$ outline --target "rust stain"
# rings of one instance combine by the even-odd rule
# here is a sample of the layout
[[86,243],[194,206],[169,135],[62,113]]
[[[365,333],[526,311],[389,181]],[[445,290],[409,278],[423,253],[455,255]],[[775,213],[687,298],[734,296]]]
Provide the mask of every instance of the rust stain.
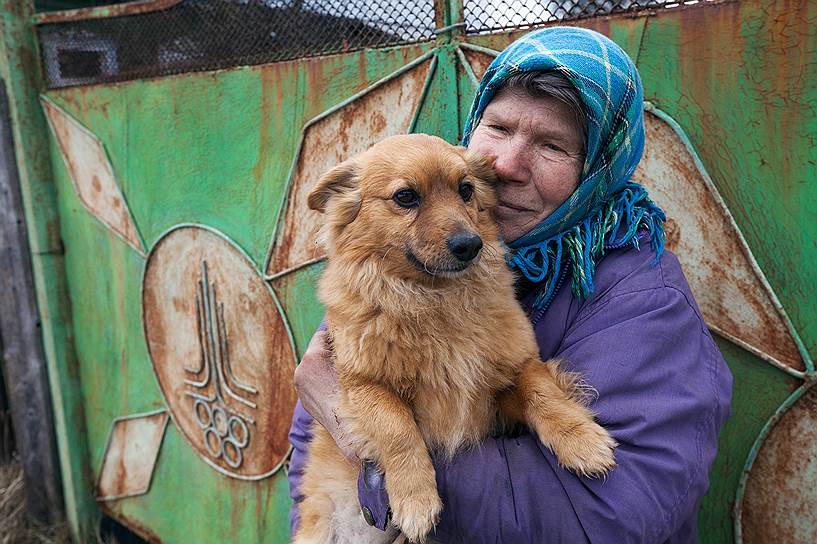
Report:
[[309,58],[304,61],[302,66],[306,73],[305,89],[306,93],[304,105],[306,115],[310,118],[320,113],[325,106],[326,102],[327,87],[332,83],[325,78],[324,70],[328,63],[337,59],[333,58],[326,59],[316,58]]
[[749,472],[742,505],[740,522],[743,533],[743,541],[747,544],[765,544],[771,542],[786,544],[817,542],[817,525],[814,521],[814,505],[817,501],[817,490],[808,480],[817,470],[817,388],[811,388],[780,418],[765,439]]
[[633,178],[645,185],[656,202],[663,207],[671,219],[667,224],[668,246],[678,257],[708,325],[737,339],[783,364],[797,370],[805,369],[797,347],[774,304],[754,270],[747,254],[749,250],[741,242],[737,230],[699,171],[685,145],[669,125],[653,114],[645,113],[646,144],[644,156]]
[[188,299],[177,296],[173,296],[171,299],[173,306],[174,310],[180,313],[185,313],[191,311],[191,306]]
[[434,1],[436,2],[433,2],[435,14],[435,23],[438,28],[444,27],[446,23],[445,18],[445,2]]
[[372,90],[353,102],[308,127],[297,161],[289,191],[283,226],[275,242],[266,272],[272,274],[294,267],[322,256],[322,252],[314,243],[320,224],[319,214],[309,211],[306,205],[306,196],[311,186],[320,175],[335,165],[363,151],[371,145],[387,136],[406,132],[419,102],[430,61],[426,61],[420,65]]
[[84,20],[126,16],[165,10],[182,2],[182,0],[145,0],[127,2],[122,4],[107,6],[103,9],[96,7],[41,13],[35,15],[36,24],[42,24],[80,21]]
[[462,48],[464,54],[478,80],[481,80],[488,67],[495,58],[484,53]]
[[278,311],[268,287],[255,269],[252,262],[222,236],[210,230],[190,226],[175,229],[156,243],[148,259],[142,293],[145,336],[154,370],[164,397],[184,438],[203,459],[225,474],[250,479],[266,477],[282,462],[289,449],[288,430],[296,399],[293,380],[295,358],[282,317]]
[[58,218],[50,218],[46,224],[46,238],[48,242],[48,248],[56,251],[63,252],[62,240],[61,235],[61,230]]
[[[678,55],[679,80],[683,87],[680,91],[689,109],[699,122],[699,133],[708,135],[714,142],[729,142],[734,136],[724,131],[723,123],[713,114],[723,108],[717,104],[723,88],[735,89],[741,85],[738,79],[739,70],[729,63],[723,62],[724,58],[742,58],[747,48],[746,38],[742,30],[742,19],[739,2],[712,3],[701,9],[676,8],[665,14],[679,19],[677,26],[678,31],[676,48],[685,53]],[[721,32],[712,32],[712,28],[718,28]],[[713,20],[719,21],[713,25]]]
[[270,492],[266,487],[260,484],[255,486],[255,509],[256,529],[259,534],[264,534],[266,527],[266,520],[263,497]]
[[676,252],[681,235],[680,227],[676,221],[671,218],[668,218],[664,226],[666,235],[665,246],[671,251]]
[[261,99],[259,133],[259,139],[258,158],[253,168],[254,192],[253,208],[257,208],[258,198],[258,192],[261,187],[270,156],[269,150],[271,146],[272,124],[275,113],[273,109],[273,99],[278,97],[281,92],[280,79],[276,77],[277,73],[270,70],[263,70],[258,74],[261,79]]
[[379,133],[383,131],[386,127],[387,123],[386,119],[382,112],[378,111],[374,111],[371,116],[369,120],[369,126],[370,130],[374,133]]
[[369,80],[368,73],[368,62],[367,57],[364,52],[358,53],[357,60],[358,75],[357,77],[359,84],[364,85],[368,84]]
[[610,37],[611,27],[611,19],[608,17],[593,17],[586,20],[582,26],[596,31],[606,36]]
[[127,369],[128,371],[127,359],[126,354],[123,348],[120,352],[120,369],[121,383],[120,396],[121,406],[127,406],[129,388],[128,390],[128,376]]

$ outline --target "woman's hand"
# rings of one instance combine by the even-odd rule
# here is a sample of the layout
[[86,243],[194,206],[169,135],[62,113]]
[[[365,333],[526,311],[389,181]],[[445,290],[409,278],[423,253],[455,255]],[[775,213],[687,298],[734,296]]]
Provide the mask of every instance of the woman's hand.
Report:
[[313,418],[327,429],[340,449],[349,460],[358,463],[359,459],[351,445],[352,443],[338,414],[339,399],[338,394],[339,388],[337,375],[333,362],[333,354],[328,345],[328,331],[319,329],[312,338],[308,347],[300,363],[295,372],[295,387],[299,397],[305,409]]

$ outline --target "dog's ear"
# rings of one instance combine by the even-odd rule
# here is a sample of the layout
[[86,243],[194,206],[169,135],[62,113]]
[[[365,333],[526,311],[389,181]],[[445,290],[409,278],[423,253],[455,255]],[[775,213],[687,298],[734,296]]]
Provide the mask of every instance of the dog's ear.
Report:
[[483,156],[469,150],[465,150],[463,155],[470,170],[472,175],[484,181],[490,185],[495,185],[497,181],[497,176],[493,167],[496,160],[496,156]]
[[351,161],[347,161],[336,166],[321,176],[321,177],[309,193],[307,199],[307,203],[310,209],[323,213],[325,211],[327,204],[332,197],[341,195],[354,191],[357,187],[357,175],[358,167]]
[[475,186],[475,194],[478,207],[480,211],[491,211],[496,205],[496,195],[494,189],[498,180],[496,173],[493,167],[496,160],[496,156],[489,156],[485,157],[471,151],[463,150],[463,156],[467,164],[471,177],[476,181]]

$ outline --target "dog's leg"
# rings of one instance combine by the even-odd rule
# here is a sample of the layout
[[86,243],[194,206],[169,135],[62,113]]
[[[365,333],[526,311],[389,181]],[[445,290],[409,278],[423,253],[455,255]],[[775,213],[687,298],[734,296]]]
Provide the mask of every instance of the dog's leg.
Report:
[[380,383],[356,377],[343,384],[347,413],[358,415],[349,421],[353,435],[362,439],[360,450],[361,456],[376,461],[385,473],[385,482],[393,515],[393,523],[413,542],[423,542],[434,526],[442,509],[442,504],[437,492],[434,468],[410,406],[394,392]]
[[555,454],[561,465],[585,476],[597,476],[604,475],[615,466],[614,451],[617,444],[602,426],[594,422],[592,412],[577,399],[575,378],[559,369],[556,361],[543,362],[531,359],[523,365],[511,390],[502,393],[499,398],[500,409],[504,418],[513,421],[523,420]]
[[313,438],[309,446],[308,454],[301,483],[301,489],[304,499],[298,506],[300,519],[298,529],[293,539],[294,544],[326,544],[336,541],[332,521],[335,514],[335,504],[332,495],[345,488],[356,489],[356,473],[350,462],[343,457],[328,432],[316,422],[312,427]]
[[293,538],[293,544],[329,544],[335,540],[332,532],[331,523],[334,505],[325,493],[318,496],[307,497],[299,506],[300,514],[299,526]]
[[320,425],[315,423],[312,428],[313,438],[310,444],[301,487],[304,498],[299,505],[300,523],[292,542],[296,544],[387,544],[393,540],[396,530],[392,528],[385,532],[368,525],[361,515],[357,492],[358,465],[345,458],[327,431]]

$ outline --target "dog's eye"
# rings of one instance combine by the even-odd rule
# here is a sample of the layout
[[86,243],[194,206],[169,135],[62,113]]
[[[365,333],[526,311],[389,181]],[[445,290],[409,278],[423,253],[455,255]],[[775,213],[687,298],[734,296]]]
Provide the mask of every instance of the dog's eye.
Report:
[[393,200],[402,207],[407,208],[412,208],[418,206],[420,202],[420,196],[415,190],[409,189],[403,189],[396,192],[393,196]]
[[473,195],[474,189],[473,185],[470,183],[464,182],[459,185],[459,193],[463,200],[463,201],[468,202],[470,201]]

